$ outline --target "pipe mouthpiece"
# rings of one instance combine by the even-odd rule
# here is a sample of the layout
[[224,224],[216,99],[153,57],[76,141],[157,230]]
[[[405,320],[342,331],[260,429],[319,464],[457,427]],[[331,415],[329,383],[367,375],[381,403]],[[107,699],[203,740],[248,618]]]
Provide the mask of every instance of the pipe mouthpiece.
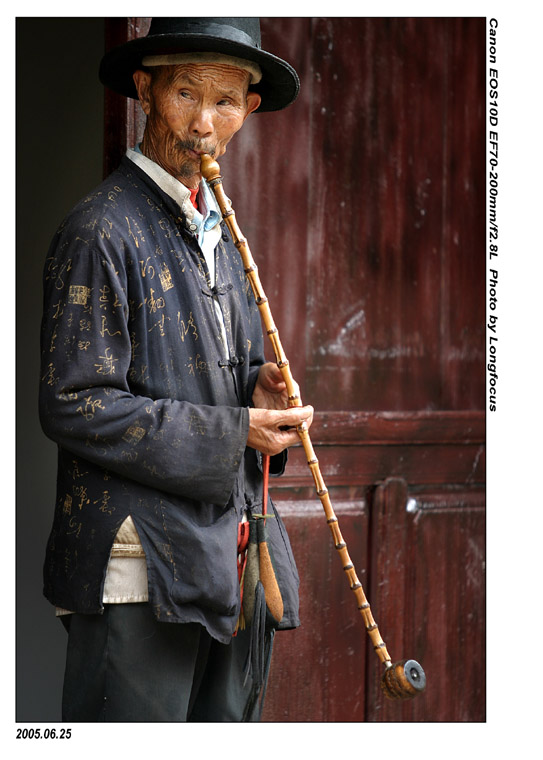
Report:
[[216,178],[220,177],[220,168],[218,163],[208,154],[201,154],[201,173],[204,178],[208,181],[212,180]]

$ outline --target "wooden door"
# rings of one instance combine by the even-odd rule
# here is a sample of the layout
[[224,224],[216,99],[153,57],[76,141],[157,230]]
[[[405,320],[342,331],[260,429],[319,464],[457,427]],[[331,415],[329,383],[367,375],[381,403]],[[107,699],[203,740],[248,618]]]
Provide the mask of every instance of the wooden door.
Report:
[[[373,652],[335,550],[301,448],[291,450],[286,476],[273,483],[273,496],[288,526],[301,577],[301,628],[277,636],[264,717],[265,721],[484,721],[485,595],[485,374],[485,161],[485,19],[262,18],[263,47],[290,61],[301,75],[302,89],[296,104],[282,112],[252,115],[220,161],[225,187],[253,252],[287,354],[304,399],[318,410],[311,435],[348,549],[393,660],[413,658],[421,662],[429,679],[426,692],[410,703],[389,702],[379,690],[382,667]],[[119,134],[115,119],[125,119],[124,140],[142,128],[137,109],[123,105],[107,118],[106,135]],[[148,19],[109,20],[116,39],[145,31]],[[122,141],[109,145],[105,164],[117,152]]]

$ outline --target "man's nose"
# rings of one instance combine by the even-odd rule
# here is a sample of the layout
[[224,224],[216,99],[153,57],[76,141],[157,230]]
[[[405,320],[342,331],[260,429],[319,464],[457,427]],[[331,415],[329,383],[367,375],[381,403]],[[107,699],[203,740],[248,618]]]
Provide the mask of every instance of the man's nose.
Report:
[[213,132],[214,128],[213,117],[213,112],[211,108],[199,107],[193,113],[190,125],[190,134],[202,138],[210,136]]

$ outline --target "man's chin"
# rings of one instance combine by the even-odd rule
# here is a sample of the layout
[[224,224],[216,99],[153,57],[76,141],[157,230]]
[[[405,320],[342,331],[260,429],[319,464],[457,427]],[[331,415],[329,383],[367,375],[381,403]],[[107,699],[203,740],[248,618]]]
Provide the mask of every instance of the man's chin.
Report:
[[201,160],[199,156],[195,157],[185,157],[177,163],[177,175],[182,181],[193,177],[200,174]]

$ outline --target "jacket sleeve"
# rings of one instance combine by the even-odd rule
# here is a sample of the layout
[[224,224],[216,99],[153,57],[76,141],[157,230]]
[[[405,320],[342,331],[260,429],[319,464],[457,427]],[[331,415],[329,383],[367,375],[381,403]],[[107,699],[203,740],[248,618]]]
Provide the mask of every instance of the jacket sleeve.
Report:
[[107,255],[107,246],[89,245],[82,237],[62,235],[51,248],[44,272],[44,309],[41,338],[42,359],[39,402],[40,418],[44,432],[61,447],[108,470],[157,489],[209,503],[227,505],[245,451],[250,415],[246,408],[194,404],[189,401],[133,395],[127,378],[131,362],[132,346],[128,323],[129,307],[125,274],[118,261]]

